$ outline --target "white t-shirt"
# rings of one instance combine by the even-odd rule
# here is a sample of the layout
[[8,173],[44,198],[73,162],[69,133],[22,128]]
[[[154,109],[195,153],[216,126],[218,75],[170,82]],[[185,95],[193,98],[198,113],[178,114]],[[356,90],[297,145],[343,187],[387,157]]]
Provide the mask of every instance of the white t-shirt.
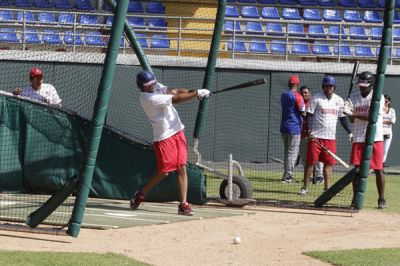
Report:
[[153,93],[143,92],[140,93],[140,103],[153,128],[153,138],[154,142],[163,140],[171,136],[184,129],[184,126],[181,122],[178,113],[174,107],[172,103],[172,99],[173,95],[167,94],[167,87],[159,83],[156,83]]
[[383,115],[383,121],[388,121],[394,123],[392,124],[383,124],[383,135],[392,135],[392,126],[396,121],[396,117],[395,110],[392,108],[390,108],[388,113],[384,112]]
[[44,83],[43,82],[40,89],[35,91],[32,87],[28,87],[23,89],[20,95],[21,96],[26,97],[46,103],[52,105],[57,105],[61,103],[61,100],[56,90],[53,85]]
[[342,98],[334,93],[332,95],[331,99],[328,99],[322,91],[313,95],[311,99],[308,107],[307,112],[313,114],[311,126],[312,126],[311,130],[314,136],[318,138],[331,140],[336,139],[336,128],[338,117],[342,117],[344,116],[343,112],[344,102]]
[[[363,98],[360,92],[353,94],[350,99],[352,102],[354,107],[353,112],[354,115],[362,115],[367,116],[369,115],[370,107],[373,92],[372,90],[367,97]],[[357,143],[361,143],[365,142],[366,130],[369,122],[359,119],[355,119],[352,124],[353,142]],[[374,141],[383,141],[383,115],[384,101],[384,97],[381,97],[380,104],[378,119],[376,125],[376,132]]]

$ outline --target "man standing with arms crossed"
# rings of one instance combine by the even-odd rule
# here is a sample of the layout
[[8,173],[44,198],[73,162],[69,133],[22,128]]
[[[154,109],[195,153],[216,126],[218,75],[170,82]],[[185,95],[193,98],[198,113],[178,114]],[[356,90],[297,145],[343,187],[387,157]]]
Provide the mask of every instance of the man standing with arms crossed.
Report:
[[[362,160],[362,156],[365,143],[365,139],[369,118],[370,106],[373,92],[375,77],[371,72],[365,71],[360,74],[358,78],[358,84],[360,92],[353,94],[350,98],[353,110],[346,111],[352,124],[352,131],[354,135],[351,153],[350,163],[356,167],[358,173]],[[376,125],[376,131],[374,141],[372,154],[370,162],[370,169],[374,169],[376,180],[376,184],[378,192],[378,209],[386,208],[385,191],[385,180],[383,172],[383,158],[384,154],[383,131],[383,118],[384,98],[381,96],[379,113]],[[354,196],[356,192],[359,177],[358,174],[354,180],[353,185]],[[355,198],[353,198],[352,206],[353,205]]]
[[307,150],[307,160],[304,175],[304,184],[299,193],[305,196],[308,192],[308,180],[312,173],[314,165],[319,161],[324,164],[323,171],[325,182],[325,191],[331,186],[332,167],[337,161],[330,155],[319,145],[316,142],[321,144],[334,153],[336,153],[336,126],[338,118],[351,139],[352,135],[350,129],[346,116],[343,114],[344,102],[342,98],[334,93],[336,86],[336,81],[334,77],[328,75],[323,78],[322,86],[323,92],[315,93],[312,98],[307,112],[307,116],[309,132],[309,138]]
[[189,91],[185,89],[167,89],[167,87],[157,82],[153,74],[148,71],[140,71],[137,76],[137,87],[141,90],[140,97],[140,103],[153,128],[153,133],[154,147],[157,165],[157,173],[151,177],[147,184],[145,184],[141,191],[137,191],[130,200],[130,208],[134,210],[138,208],[141,203],[145,201],[146,194],[154,187],[168,176],[172,171],[177,171],[178,177],[177,181],[178,185],[180,203],[178,207],[178,214],[183,215],[193,215],[191,207],[187,201],[187,197],[188,179],[186,170],[187,160],[187,145],[185,135],[183,131],[184,127],[180,120],[178,113],[173,105],[196,98],[200,100],[209,97],[211,91],[204,89]]

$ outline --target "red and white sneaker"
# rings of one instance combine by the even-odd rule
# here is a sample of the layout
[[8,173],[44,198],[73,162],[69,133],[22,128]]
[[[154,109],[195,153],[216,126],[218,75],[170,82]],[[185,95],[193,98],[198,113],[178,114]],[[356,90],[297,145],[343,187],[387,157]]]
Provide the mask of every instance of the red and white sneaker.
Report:
[[180,215],[193,216],[194,214],[191,207],[189,203],[185,202],[184,203],[180,203],[178,207],[178,214]]
[[145,201],[145,198],[143,193],[137,190],[130,200],[130,207],[132,210],[136,210],[139,206],[141,203]]

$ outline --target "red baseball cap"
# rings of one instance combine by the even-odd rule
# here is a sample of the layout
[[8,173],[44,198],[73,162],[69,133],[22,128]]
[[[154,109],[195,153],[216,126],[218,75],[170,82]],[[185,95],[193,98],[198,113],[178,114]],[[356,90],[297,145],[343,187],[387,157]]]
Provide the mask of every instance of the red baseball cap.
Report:
[[300,81],[299,77],[294,75],[295,76],[291,76],[288,81],[289,85],[295,85],[300,83]]
[[30,78],[42,78],[43,76],[42,70],[40,68],[36,67],[32,67],[29,73]]

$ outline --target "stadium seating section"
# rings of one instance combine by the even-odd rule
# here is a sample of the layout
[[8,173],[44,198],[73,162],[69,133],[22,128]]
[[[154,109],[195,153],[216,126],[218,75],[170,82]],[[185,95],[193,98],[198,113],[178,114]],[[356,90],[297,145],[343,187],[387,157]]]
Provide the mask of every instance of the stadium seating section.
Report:
[[[302,57],[306,56],[331,57],[337,56],[346,57],[358,57],[366,59],[377,58],[382,34],[384,0],[227,0],[223,37],[222,41],[226,50],[237,53],[256,53],[276,55],[287,54]],[[104,47],[108,43],[107,33],[102,30],[110,28],[113,22],[111,7],[104,0],[101,7],[97,6],[99,2],[91,0],[0,0],[0,42],[14,44],[24,43],[28,44],[69,45]],[[140,44],[143,48],[158,49],[172,49],[168,25],[169,19],[165,1],[157,0],[150,1],[142,0],[130,0],[127,21],[136,32]],[[400,0],[397,0],[394,20],[392,57],[400,59],[400,18],[399,14]],[[125,45],[122,39],[121,46]]]

